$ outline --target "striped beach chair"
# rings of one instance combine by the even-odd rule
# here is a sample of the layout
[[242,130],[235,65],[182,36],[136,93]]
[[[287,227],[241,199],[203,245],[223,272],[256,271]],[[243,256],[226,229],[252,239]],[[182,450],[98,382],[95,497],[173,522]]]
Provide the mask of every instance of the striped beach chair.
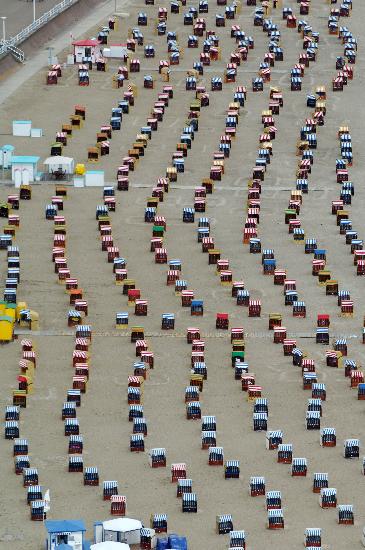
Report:
[[211,446],[210,448],[209,446],[209,451],[208,464],[211,465],[223,465],[224,457],[223,447],[221,447]]
[[316,411],[307,411],[306,414],[306,429],[309,430],[320,430],[320,412]]
[[175,326],[175,315],[171,313],[164,313],[163,315],[162,313],[161,329],[164,330],[174,330]]
[[328,345],[329,343],[329,331],[328,327],[317,327],[316,332],[316,343],[324,344]]
[[278,452],[277,461],[278,463],[291,464],[293,459],[293,445],[289,443],[290,444],[279,444],[278,447]]
[[248,303],[249,309],[248,313],[249,317],[260,317],[261,315],[261,301],[259,300],[249,300],[249,305]]
[[133,420],[133,434],[142,434],[146,437],[148,435],[147,422],[145,418],[143,417],[134,417]]
[[319,412],[321,417],[322,415],[322,403],[321,399],[315,398],[309,398],[307,404],[307,411],[312,411]]
[[336,432],[335,428],[322,428],[320,432],[320,442],[321,446],[326,447],[332,447],[336,446]]
[[30,468],[30,460],[28,455],[16,455],[14,459],[14,463],[15,471],[16,475],[22,475],[25,468]]
[[65,402],[63,405],[62,410],[62,414],[61,415],[63,421],[67,418],[76,418],[76,403],[74,402]]
[[280,430],[272,430],[267,432],[266,437],[266,448],[269,450],[275,450],[279,448],[279,447],[283,442],[283,432]]
[[338,505],[338,524],[347,525],[353,525],[354,523],[354,514],[353,505],[349,505],[347,504],[345,505]]
[[4,429],[4,433],[5,439],[15,439],[19,438],[19,425],[18,421],[5,421]]
[[241,385],[243,384],[242,380],[242,376],[248,373],[249,369],[249,367],[248,363],[240,361],[241,360],[236,360],[234,367],[234,372],[235,380],[239,380],[241,381]]
[[86,468],[85,469],[84,476],[84,480],[83,481],[85,486],[98,486],[99,484],[99,478],[98,469],[95,467],[88,467]]
[[6,406],[5,411],[5,421],[12,421],[10,420],[18,421],[20,418],[20,410],[19,406],[15,406],[13,405],[11,406]]
[[293,339],[289,339],[287,338],[283,340],[283,352],[284,356],[292,356],[294,349],[296,349],[297,341]]
[[268,491],[266,494],[266,509],[268,510],[281,509],[282,505],[282,501],[281,492],[279,491]]
[[268,529],[284,529],[284,519],[283,510],[281,509],[269,509],[267,513],[267,525]]
[[294,477],[305,477],[307,474],[307,459],[305,458],[294,458],[292,459],[291,470],[291,476]]
[[78,408],[81,404],[81,391],[78,389],[71,389],[67,391],[67,401],[70,402],[74,402]]
[[164,448],[154,448],[149,451],[149,463],[152,468],[166,467],[166,449]]
[[83,450],[83,439],[82,435],[76,434],[71,434],[69,438],[68,451],[69,454],[82,454]]
[[204,449],[209,449],[210,447],[214,447],[216,444],[216,432],[211,430],[203,430],[201,434],[201,448]]
[[322,544],[321,528],[307,528],[305,529],[304,538],[304,546],[307,548],[320,548]]
[[232,531],[233,529],[233,524],[232,515],[228,514],[229,515],[220,515],[216,516],[216,530],[217,534],[226,534]]
[[27,487],[34,486],[38,485],[39,480],[38,471],[36,468],[24,468],[22,474],[23,472],[23,487]]
[[182,496],[182,512],[185,513],[197,513],[197,495],[194,493],[183,493]]
[[200,419],[201,417],[201,406],[199,401],[191,401],[186,404],[186,418],[189,419]]
[[[64,424],[64,435],[67,436],[74,435],[78,435],[79,433],[79,422],[77,418],[66,418]],[[79,378],[83,378],[85,377],[81,377]]]
[[186,464],[184,463],[175,463],[171,465],[171,482],[177,482],[179,478],[180,479],[186,479],[187,477],[187,471]]
[[176,496],[178,497],[182,497],[182,495],[186,493],[188,494],[192,493],[192,481],[191,479],[179,478],[177,481],[177,489]]
[[317,398],[321,400],[322,401],[326,401],[326,385],[323,383],[313,383],[311,388],[312,392],[312,398]]
[[110,512],[111,516],[116,515],[120,517],[124,517],[126,513],[127,501],[126,496],[122,495],[111,495],[110,500],[111,505]]
[[253,497],[258,496],[264,496],[266,491],[265,488],[265,478],[261,476],[252,476],[251,478],[250,476],[249,489],[249,495]]
[[68,469],[69,472],[83,472],[83,459],[82,455],[74,455],[74,454],[69,456],[69,460]]
[[313,479],[312,492],[315,493],[320,493],[321,489],[324,488],[328,488],[328,473],[314,473],[313,475]]
[[354,458],[359,458],[360,443],[360,439],[348,439],[344,441],[343,457],[347,459]]
[[240,462],[236,460],[229,460],[231,461],[226,461],[225,466],[225,479],[234,479],[232,478],[238,479],[240,475]]
[[118,493],[118,482],[113,480],[114,481],[104,481],[103,484],[103,500],[110,500],[112,495],[117,495]]
[[246,548],[246,538],[245,531],[241,530],[239,531],[235,530],[231,530],[229,533],[229,547],[231,548],[235,548],[238,550],[242,549],[243,550],[247,549]]
[[201,428],[203,431],[206,430],[214,430],[218,429],[215,427],[217,426],[216,421],[216,417],[214,416],[203,416],[202,419],[202,424]]
[[267,413],[253,413],[253,430],[256,431],[267,431],[267,427],[268,417]]
[[30,511],[32,521],[44,521],[45,518],[46,520],[45,504],[44,500],[37,500],[31,502],[31,513]]
[[320,490],[319,503],[321,508],[336,508],[337,506],[337,490],[334,488],[321,488]]
[[135,434],[131,434],[130,439],[130,451],[133,452],[144,452],[145,448],[144,439],[144,435],[139,433]]

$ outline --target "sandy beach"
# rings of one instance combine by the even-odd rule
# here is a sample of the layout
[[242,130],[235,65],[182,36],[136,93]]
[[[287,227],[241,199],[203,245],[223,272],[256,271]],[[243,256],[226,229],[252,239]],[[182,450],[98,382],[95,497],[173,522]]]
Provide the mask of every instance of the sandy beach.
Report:
[[[132,56],[141,59],[141,73],[131,74],[123,89],[112,88],[112,77],[121,63],[109,61],[106,73],[90,71],[90,87],[78,87],[76,65],[65,68],[57,86],[46,86],[47,66],[32,77],[0,105],[0,145],[13,144],[17,155],[38,155],[40,171],[57,133],[73,113],[75,104],[86,106],[86,120],[81,130],[75,131],[63,153],[90,168],[104,170],[106,184],[116,185],[116,173],[164,85],[157,70],[159,59],[167,59],[166,36],[157,36],[154,29],[158,6],[168,7],[167,31],[176,31],[185,53],[179,66],[171,68],[170,82],[175,94],[135,171],[129,173],[129,192],[116,192],[116,211],[110,214],[114,242],[127,262],[128,275],[148,302],[148,317],[136,317],[102,252],[95,212],[97,205],[103,204],[102,188],[69,189],[63,212],[67,225],[66,255],[72,276],[77,278],[90,307],[86,321],[93,329],[89,382],[77,414],[84,439],[84,465],[99,467],[100,487],[83,487],[82,474],[68,473],[68,438],[64,437],[61,410],[73,377],[74,331],[66,326],[70,299],[57,279],[52,261],[53,222],[45,219],[45,208],[54,194],[54,183],[34,184],[31,202],[21,201],[15,244],[20,247],[21,277],[17,296],[40,314],[40,332],[30,337],[38,353],[33,392],[21,413],[20,434],[29,441],[31,466],[38,468],[42,487],[51,491],[50,519],[84,518],[91,539],[94,521],[110,518],[110,503],[102,500],[102,480],[119,480],[119,494],[126,495],[128,515],[148,525],[151,513],[167,513],[169,531],[187,536],[190,550],[222,550],[229,547],[229,535],[217,536],[215,529],[216,514],[232,514],[234,529],[245,530],[248,550],[302,549],[305,527],[322,527],[322,548],[328,550],[360,548],[365,521],[363,447],[358,461],[343,459],[343,440],[358,437],[364,446],[364,408],[343,369],[327,368],[325,354],[336,338],[347,338],[348,358],[363,363],[364,277],[357,277],[353,258],[331,212],[331,201],[339,197],[340,185],[336,183],[335,160],[341,155],[337,132],[340,125],[349,125],[353,143],[354,165],[348,170],[356,192],[348,211],[361,240],[364,234],[363,213],[365,194],[361,176],[365,157],[361,139],[365,121],[363,107],[364,57],[360,43],[353,79],[340,94],[331,92],[336,58],[344,52],[340,40],[328,34],[327,21],[331,5],[323,0],[312,0],[309,16],[299,17],[299,4],[293,0],[284,2],[300,19],[305,18],[320,35],[317,61],[306,70],[301,91],[290,92],[290,71],[303,51],[301,34],[287,27],[280,7],[270,15],[281,33],[284,62],[277,62],[262,93],[252,93],[251,82],[268,47],[268,35],[253,25],[254,7],[244,5],[240,14],[222,28],[215,28],[215,14],[225,10],[212,1],[205,17],[208,29],[215,29],[220,39],[221,59],[210,64],[199,79],[210,94],[210,106],[201,109],[198,132],[185,160],[185,170],[171,186],[157,212],[167,219],[165,242],[169,259],[181,258],[183,277],[198,299],[204,300],[204,317],[193,318],[166,282],[167,265],[156,265],[150,249],[152,226],[143,222],[146,202],[159,177],[164,177],[184,127],[195,92],[185,90],[186,73],[198,59],[205,39],[199,38],[199,49],[189,49],[186,44],[193,27],[183,25],[183,12],[199,3],[188,0],[178,15],[170,14],[170,2],[162,0],[148,7],[141,0],[126,5],[127,18],[121,18],[118,30],[109,34],[111,43],[126,42],[129,27],[136,27],[138,12],[147,12],[149,25],[141,28],[145,43],[156,47],[155,59],[145,59],[141,45]],[[295,148],[301,126],[314,110],[306,106],[306,96],[322,84],[327,87],[327,113],[324,126],[318,129],[318,146],[300,216],[306,238],[315,238],[327,254],[327,266],[342,290],[349,290],[355,305],[353,318],[341,318],[336,296],[328,296],[312,274],[312,255],[304,254],[304,245],[295,244],[283,220],[291,190],[295,188],[297,160]],[[238,85],[247,86],[248,92],[223,177],[207,200],[206,216],[211,220],[211,235],[233,272],[233,280],[243,280],[251,298],[263,301],[261,318],[249,318],[247,308],[237,306],[229,288],[223,286],[197,240],[197,224],[182,223],[183,208],[194,206],[194,190],[209,174],[213,154],[224,131],[226,112]],[[300,300],[306,301],[306,319],[292,317],[292,308],[284,305],[283,287],[273,285],[273,278],[262,274],[261,255],[250,254],[248,245],[242,245],[242,230],[246,216],[247,186],[258,153],[262,111],[268,108],[270,85],[282,88],[284,105],[274,122],[278,130],[262,188],[259,234],[263,248],[274,248],[277,267],[286,268],[288,277],[296,280]],[[244,327],[247,361],[269,402],[269,430],[282,429],[285,443],[293,443],[295,457],[308,458],[307,478],[291,478],[289,465],[277,464],[277,452],[265,449],[265,432],[253,432],[252,408],[231,367],[230,331],[215,330],[217,312],[229,313],[230,327]],[[0,503],[0,550],[39,550],[44,547],[45,530],[41,523],[31,522],[21,477],[15,475],[11,441],[0,438],[2,465]],[[189,384],[191,347],[186,342],[186,329],[194,325],[201,329],[209,377],[200,396],[202,414],[217,416],[217,444],[224,448],[224,460],[240,460],[240,479],[225,480],[223,466],[208,466],[208,451],[201,449],[201,421],[186,420],[184,393]],[[336,427],[337,447],[321,448],[319,432],[305,429],[305,414],[311,393],[302,389],[302,373],[274,342],[267,323],[271,312],[282,313],[284,325],[308,357],[315,360],[318,381],[326,384],[327,400],[323,404],[321,427]],[[135,349],[128,334],[115,329],[115,313],[129,311],[129,325],[142,324],[156,363],[144,385],[144,414],[148,423],[145,453],[130,453],[129,442],[132,424],[128,422],[127,379],[133,372]],[[130,81],[138,86],[135,103],[110,141],[110,153],[97,164],[87,164],[87,148],[94,145],[101,125],[109,123],[111,108],[116,107]],[[236,44],[229,32],[233,23],[253,37],[256,45],[239,68],[236,84],[223,84],[223,92],[210,92],[210,78],[222,75]],[[312,489],[313,473],[329,472],[329,486],[337,488],[338,504],[354,504],[355,526],[337,525],[337,510],[322,510]],[[265,498],[249,496],[249,476],[265,476],[267,490],[282,491],[285,530],[268,531]],[[1,347],[0,398],[3,409],[12,402],[21,356],[20,339]],[[170,464],[184,461],[198,497],[198,514],[183,514],[170,477]],[[11,136],[13,119],[32,120],[34,127],[43,129],[43,138],[36,139]],[[330,346],[315,344],[317,314],[330,314]],[[355,0],[350,19],[340,19],[360,39],[365,7]],[[148,463],[148,449],[166,447],[167,469],[151,469]],[[161,314],[175,313],[175,331],[161,332]],[[108,11],[98,27],[85,30],[85,37],[93,37],[112,15]],[[7,251],[1,251],[0,275],[5,287]],[[145,74],[154,76],[154,90],[142,88]],[[0,202],[14,189],[9,184],[0,186]],[[62,64],[70,48],[57,55]]]

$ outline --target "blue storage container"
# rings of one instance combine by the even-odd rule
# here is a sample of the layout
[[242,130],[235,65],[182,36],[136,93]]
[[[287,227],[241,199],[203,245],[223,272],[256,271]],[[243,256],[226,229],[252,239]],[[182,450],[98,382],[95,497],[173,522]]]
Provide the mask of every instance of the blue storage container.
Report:
[[171,534],[170,536],[169,534],[169,547],[170,549],[179,550],[188,550],[187,541],[186,537],[183,537],[175,534]]
[[157,538],[157,543],[156,550],[167,550],[169,547],[169,541],[167,538],[163,537],[164,538]]

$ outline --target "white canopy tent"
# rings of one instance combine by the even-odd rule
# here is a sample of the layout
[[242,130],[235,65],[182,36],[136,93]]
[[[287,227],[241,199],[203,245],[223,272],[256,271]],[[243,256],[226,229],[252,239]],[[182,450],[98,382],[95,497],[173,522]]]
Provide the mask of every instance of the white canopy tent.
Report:
[[142,523],[138,520],[127,518],[122,517],[110,520],[104,521],[102,525],[103,527],[103,541],[118,541],[123,542],[127,544],[140,544],[140,531],[142,527]]
[[104,541],[106,542],[102,542],[95,544],[91,545],[90,550],[130,550],[130,546],[127,544],[118,542],[110,541]]
[[61,171],[67,174],[74,174],[74,159],[69,157],[59,156],[53,156],[48,158],[44,161],[44,165],[48,166],[48,173],[52,173],[56,171]]

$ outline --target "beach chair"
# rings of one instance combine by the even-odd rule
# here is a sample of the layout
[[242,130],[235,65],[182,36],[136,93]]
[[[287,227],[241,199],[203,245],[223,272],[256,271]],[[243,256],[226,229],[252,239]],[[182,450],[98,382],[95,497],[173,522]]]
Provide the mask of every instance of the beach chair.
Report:
[[307,528],[305,529],[304,538],[304,546],[307,548],[314,548],[316,547],[320,548],[322,546],[322,542],[321,529],[319,528]]
[[280,430],[275,430],[273,431],[268,431],[266,435],[266,448],[269,450],[275,450],[279,448],[279,447],[283,442],[283,432]]
[[294,458],[292,459],[291,470],[291,476],[294,477],[305,477],[307,474],[307,459],[305,458]]
[[252,476],[250,479],[249,486],[249,495],[253,497],[260,496],[264,496],[266,491],[265,478],[263,477]]
[[279,444],[278,449],[277,462],[279,463],[290,464],[292,463],[293,455],[293,448],[292,444],[288,443],[290,444]]
[[217,447],[213,446],[209,448],[209,452],[208,463],[210,465],[216,466],[223,465],[224,459],[223,447]]
[[95,467],[86,467],[84,473],[84,481],[83,481],[85,486],[98,486],[99,484],[99,478],[98,469]]
[[230,515],[218,515],[220,516],[216,516],[216,533],[219,534],[226,534],[233,530],[233,523],[232,516]]
[[336,508],[337,506],[337,491],[335,488],[331,488],[325,487],[327,488],[321,488],[320,490],[319,503],[320,507],[324,509],[329,508]]
[[72,472],[83,473],[84,468],[83,463],[83,459],[82,455],[74,455],[74,454],[69,456],[68,468],[68,472]]
[[240,465],[239,461],[235,460],[229,460],[231,461],[226,461],[225,466],[225,479],[238,479],[240,475]]
[[182,496],[182,512],[185,513],[197,513],[197,495],[194,493],[183,493]]
[[167,515],[165,514],[151,514],[150,519],[150,527],[157,533],[166,533],[167,531],[168,524],[167,523]]
[[31,521],[43,521],[45,520],[47,516],[45,510],[45,501],[43,500],[35,500],[30,503],[31,507],[30,515]]
[[269,510],[274,510],[279,509],[279,511],[282,507],[282,499],[281,492],[279,491],[268,491],[266,494],[266,509]]
[[354,525],[354,516],[353,505],[347,505],[338,505],[338,524],[343,525]]

